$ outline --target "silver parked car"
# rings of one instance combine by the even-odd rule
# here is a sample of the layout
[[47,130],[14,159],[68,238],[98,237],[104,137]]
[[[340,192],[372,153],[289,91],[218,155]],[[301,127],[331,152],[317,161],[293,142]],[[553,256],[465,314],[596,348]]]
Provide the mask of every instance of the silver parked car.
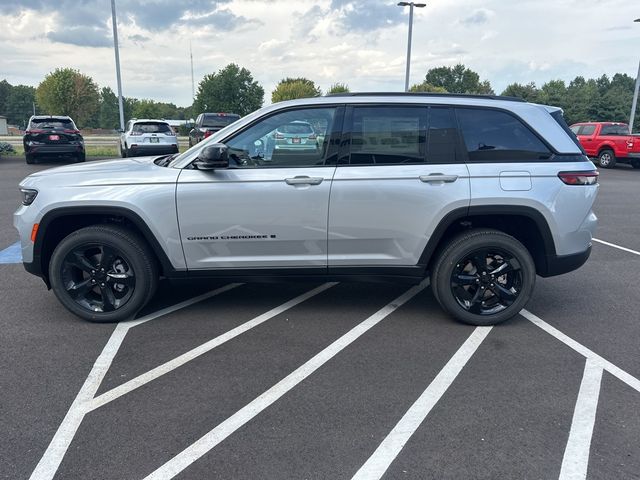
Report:
[[[598,191],[597,172],[564,121],[560,109],[502,97],[425,94],[348,94],[277,103],[259,110],[222,129],[183,154],[136,160],[95,162],[34,173],[20,183],[24,201],[13,217],[21,238],[23,261],[28,271],[42,277],[69,310],[90,321],[116,321],[133,317],[153,295],[159,276],[178,278],[220,277],[252,280],[284,275],[328,279],[368,279],[381,276],[391,281],[418,282],[429,276],[434,295],[444,309],[455,318],[472,325],[493,325],[518,314],[532,294],[536,276],[558,275],[579,268],[589,257],[596,220],[592,207]],[[318,148],[301,149],[293,144],[267,145],[272,133],[294,126],[311,125]]]

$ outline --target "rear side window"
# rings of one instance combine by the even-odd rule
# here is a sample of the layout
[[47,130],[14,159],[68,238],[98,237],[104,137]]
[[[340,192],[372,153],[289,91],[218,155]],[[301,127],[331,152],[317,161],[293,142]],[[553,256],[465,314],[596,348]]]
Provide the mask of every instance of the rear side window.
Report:
[[603,125],[601,129],[601,136],[607,135],[612,136],[626,136],[630,135],[629,128],[625,125]]
[[132,131],[136,133],[171,133],[172,131],[169,125],[165,123],[155,122],[138,122],[133,125]]
[[427,118],[427,108],[421,107],[405,107],[379,106],[374,107],[354,107],[352,120],[350,164],[361,165],[409,164],[424,163],[426,154]]
[[473,109],[455,109],[458,121],[468,153],[470,162],[531,161],[549,158],[551,153],[544,143],[526,126],[517,118],[505,112],[495,110]]
[[593,135],[596,129],[596,126],[594,125],[586,125],[582,127],[579,133],[579,135]]
[[452,163],[456,161],[456,151],[458,143],[458,133],[452,109],[447,108],[431,107],[429,111],[427,163],[436,164]]

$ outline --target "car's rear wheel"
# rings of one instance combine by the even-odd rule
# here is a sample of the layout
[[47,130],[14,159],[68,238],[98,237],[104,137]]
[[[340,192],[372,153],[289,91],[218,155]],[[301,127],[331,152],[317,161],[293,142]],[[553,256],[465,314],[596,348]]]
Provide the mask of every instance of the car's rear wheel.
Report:
[[473,325],[494,325],[507,320],[517,314],[530,298],[535,282],[535,265],[528,250],[515,238],[502,232],[482,229],[468,231],[452,239],[442,252],[435,264],[431,278],[431,284],[436,298],[445,311],[462,322]]
[[36,157],[31,154],[25,154],[25,159],[27,164],[32,164],[36,163]]
[[615,167],[616,163],[616,159],[615,154],[611,149],[604,149],[598,156],[598,165],[603,168],[611,168]]
[[59,301],[70,311],[81,318],[94,322],[115,322],[130,319],[143,307],[154,294],[158,279],[157,269],[154,257],[143,239],[127,229],[116,226],[90,226],[76,231],[64,238],[55,249],[50,261],[49,274],[52,288]]
[[82,153],[77,153],[75,156],[75,161],[78,163],[85,162],[86,160],[86,156],[84,152],[80,152]]
[[635,169],[640,169],[640,162],[639,160],[635,160],[631,162],[632,167]]
[[119,143],[120,156],[123,158],[125,158],[128,156],[127,153],[126,146],[124,149],[121,143]]

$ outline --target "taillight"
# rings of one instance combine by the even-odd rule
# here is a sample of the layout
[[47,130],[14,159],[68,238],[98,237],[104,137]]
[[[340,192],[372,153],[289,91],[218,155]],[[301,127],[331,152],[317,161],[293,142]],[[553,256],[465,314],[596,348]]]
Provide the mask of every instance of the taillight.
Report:
[[80,132],[79,130],[73,129],[66,129],[65,128],[64,133],[75,134],[79,134]]
[[592,171],[564,172],[560,172],[558,176],[565,184],[570,185],[592,185],[596,184],[598,179],[599,172],[594,170]]
[[285,138],[284,135],[280,133],[276,133],[275,135],[275,139],[277,139],[281,140]]
[[26,129],[25,134],[37,134],[44,133],[44,130],[38,129],[30,129],[32,130],[27,130]]
[[205,138],[206,138],[212,135],[212,132],[208,130],[206,132],[205,130],[204,137]]

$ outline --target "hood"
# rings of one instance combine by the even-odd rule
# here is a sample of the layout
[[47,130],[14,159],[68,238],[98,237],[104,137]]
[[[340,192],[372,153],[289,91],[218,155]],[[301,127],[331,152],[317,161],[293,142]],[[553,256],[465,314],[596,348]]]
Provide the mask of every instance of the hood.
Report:
[[42,188],[82,186],[128,185],[145,184],[175,183],[179,174],[179,169],[159,166],[152,162],[157,156],[152,157],[142,157],[127,159],[118,159],[81,163],[48,169],[31,174],[19,184],[24,187],[35,186]]

